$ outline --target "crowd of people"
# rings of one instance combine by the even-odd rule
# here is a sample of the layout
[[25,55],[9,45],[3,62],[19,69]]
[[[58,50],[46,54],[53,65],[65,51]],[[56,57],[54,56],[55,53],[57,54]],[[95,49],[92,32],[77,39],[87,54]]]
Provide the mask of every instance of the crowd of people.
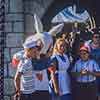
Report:
[[[54,45],[49,48],[47,53],[45,54],[47,55],[40,55],[40,52],[42,48],[41,43],[40,41],[30,40],[26,40],[23,45],[24,50],[23,59],[19,62],[14,80],[16,90],[15,99],[19,98],[19,100],[41,100],[39,99],[48,100],[97,100],[97,97],[100,93],[100,35],[99,31],[95,31],[92,36],[91,40],[87,41],[83,41],[85,42],[78,48],[78,54],[76,50],[76,53],[77,57],[75,56],[78,60],[71,60],[69,55],[68,48],[67,50],[68,45],[65,39],[63,34],[63,37],[56,38]],[[36,89],[36,85],[34,84],[38,84],[37,86],[41,88],[40,90]],[[44,85],[41,85],[41,81],[42,83]]]

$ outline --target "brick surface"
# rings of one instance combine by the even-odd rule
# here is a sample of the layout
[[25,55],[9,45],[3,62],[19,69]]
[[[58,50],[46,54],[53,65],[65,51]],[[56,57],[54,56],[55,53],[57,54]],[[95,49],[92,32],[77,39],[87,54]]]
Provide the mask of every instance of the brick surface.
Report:
[[10,60],[10,53],[9,48],[5,48],[4,51],[4,60],[5,62],[9,62]]
[[4,64],[4,77],[7,77],[7,64]]
[[34,25],[34,21],[33,16],[29,15],[26,15],[25,18],[25,32],[29,34],[35,32]]
[[5,78],[7,79],[4,79],[4,95],[13,95],[15,92],[14,82],[13,79],[9,78]]
[[10,12],[23,12],[23,6],[21,5],[23,5],[22,1],[24,0],[10,0]]
[[8,13],[8,12],[9,8],[8,10],[9,6],[9,1],[7,0],[5,0],[5,12]]
[[22,32],[23,34],[24,30],[24,22],[15,22],[13,28],[14,32]]
[[42,17],[45,11],[45,10],[41,5],[34,1],[32,2],[25,2],[25,12],[31,13],[32,14],[36,13],[40,18]]
[[10,97],[8,96],[4,96],[4,100],[10,100]]
[[11,22],[7,22],[6,24],[5,22],[5,32],[12,32],[12,23]]
[[16,34],[10,33],[12,34],[8,34],[6,38],[6,46],[9,47],[22,47],[23,41],[23,34],[19,34],[15,33]]
[[11,59],[13,56],[13,55],[19,51],[20,51],[24,48],[11,48],[11,52],[10,50],[11,54]]
[[[25,12],[28,13],[35,15],[33,14],[35,13],[40,17],[38,18],[42,18],[42,17],[44,14],[47,8],[53,1],[54,0],[48,0],[48,2],[45,0],[32,0],[34,1],[30,0],[30,2],[27,0],[25,2]],[[26,18],[25,21],[25,31],[26,33],[30,33],[35,31],[34,26],[34,21],[33,16],[29,15],[28,15],[24,18]]]
[[9,76],[14,78],[16,72],[16,68],[13,68],[10,62],[8,67],[9,71]]
[[19,13],[13,13],[11,14],[6,14],[5,19],[5,21],[23,21],[23,14]]

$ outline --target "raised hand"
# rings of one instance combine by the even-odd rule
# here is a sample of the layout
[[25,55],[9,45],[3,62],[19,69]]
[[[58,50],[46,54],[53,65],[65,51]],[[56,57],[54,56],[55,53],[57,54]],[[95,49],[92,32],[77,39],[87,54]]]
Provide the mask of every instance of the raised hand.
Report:
[[82,75],[87,75],[88,74],[88,70],[84,69],[82,69],[80,73]]

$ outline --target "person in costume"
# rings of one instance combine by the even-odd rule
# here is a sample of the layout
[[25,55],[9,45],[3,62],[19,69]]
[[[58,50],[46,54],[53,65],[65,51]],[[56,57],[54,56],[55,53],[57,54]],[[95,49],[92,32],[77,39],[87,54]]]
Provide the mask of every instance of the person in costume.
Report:
[[71,88],[70,77],[68,72],[69,66],[70,68],[70,63],[68,57],[65,53],[65,46],[66,48],[65,44],[65,40],[63,38],[59,38],[58,40],[57,38],[56,44],[55,42],[53,54],[51,58],[51,63],[50,65],[51,67],[47,69],[50,71],[51,77],[50,83],[51,89],[52,100],[59,100],[57,99],[62,100],[72,100],[71,93]]
[[[43,28],[42,24],[39,18],[37,18],[39,17],[35,15],[34,17],[35,21],[35,25],[36,33],[33,35],[29,36],[26,40],[27,41],[31,40],[34,41],[38,41],[39,46],[38,50],[39,50],[38,60],[32,60],[33,64],[35,67],[34,66],[35,80],[35,88],[36,92],[35,92],[37,96],[36,95],[37,100],[41,100],[39,99],[44,98],[44,100],[49,100],[48,82],[47,72],[46,68],[49,67],[46,65],[48,65],[47,63],[49,59],[49,57],[47,57],[49,51],[51,51],[53,44],[53,38],[52,34],[60,33],[58,32],[63,28],[63,24],[60,24],[54,27],[48,32],[43,32],[42,28],[43,30]],[[20,51],[15,54],[14,55],[12,59],[12,63],[14,67],[15,66],[16,67],[20,61],[21,60],[23,59],[23,56],[25,53],[23,49],[22,51]],[[37,95],[40,94],[39,96]]]
[[38,46],[36,41],[30,41],[32,40],[28,41],[26,40],[24,44],[23,43],[24,51],[23,59],[21,59],[18,65],[18,66],[14,80],[16,92],[15,98],[13,99],[17,99],[18,96],[19,98],[19,100],[33,100],[37,99],[35,97],[35,86],[34,82],[35,84],[35,79],[34,68],[35,64],[33,67],[32,62],[32,60],[36,60],[37,58],[37,56],[39,52],[38,50],[39,46]]

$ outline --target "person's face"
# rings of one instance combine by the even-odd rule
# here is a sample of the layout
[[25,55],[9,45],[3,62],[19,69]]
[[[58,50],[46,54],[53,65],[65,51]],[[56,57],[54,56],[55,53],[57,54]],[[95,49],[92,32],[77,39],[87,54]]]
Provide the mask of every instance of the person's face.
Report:
[[93,42],[98,43],[100,42],[100,35],[98,34],[94,34],[93,37]]
[[32,47],[34,48],[25,49],[25,51],[28,57],[34,58],[38,58],[36,57],[40,54],[39,53],[38,47]]
[[80,51],[80,55],[81,59],[85,61],[89,59],[89,53],[86,51],[82,51],[84,50]]
[[66,34],[62,34],[62,38],[65,39],[66,39]]
[[58,45],[57,43],[57,46],[58,52],[62,54],[63,52],[64,54],[65,48],[65,42],[64,41],[60,41]]

